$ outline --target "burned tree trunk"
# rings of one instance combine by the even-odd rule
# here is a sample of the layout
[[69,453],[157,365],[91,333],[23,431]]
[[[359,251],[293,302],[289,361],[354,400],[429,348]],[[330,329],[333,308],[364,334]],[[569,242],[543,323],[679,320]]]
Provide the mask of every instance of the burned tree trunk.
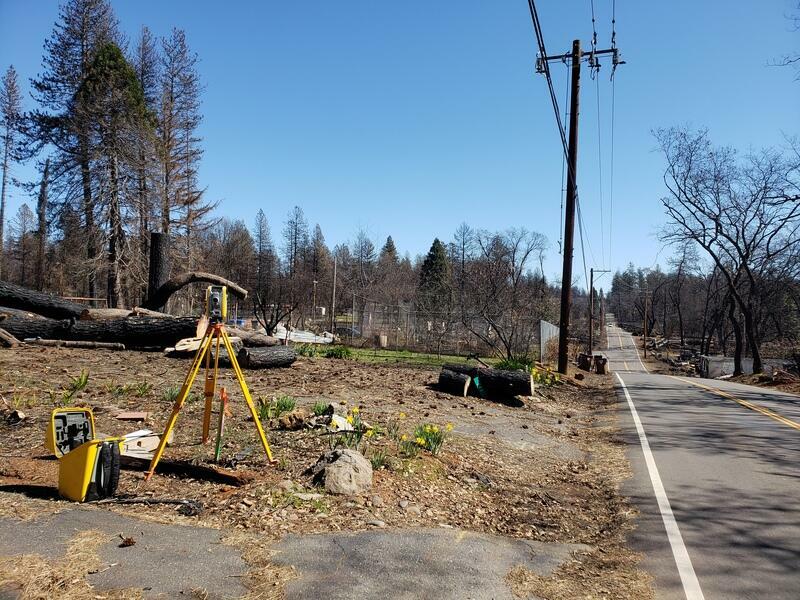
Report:
[[4,281],[0,281],[0,306],[4,306],[36,313],[54,319],[79,319],[89,310],[85,306],[65,300],[55,295],[36,291]]
[[459,373],[445,369],[439,373],[438,385],[439,389],[445,392],[462,397],[466,397],[468,393],[471,382],[471,378],[468,374]]
[[160,310],[167,302],[172,295],[187,285],[197,282],[204,282],[216,285],[227,286],[228,292],[242,299],[247,298],[247,291],[235,283],[213,274],[201,272],[187,272],[170,279],[153,292],[151,292],[150,297],[142,304],[142,308],[153,310]]
[[511,371],[455,364],[445,364],[442,369],[466,375],[473,379],[474,384],[470,389],[470,393],[474,391],[483,397],[490,398],[507,398],[515,396],[533,396],[534,385],[532,375],[525,371]]
[[148,317],[95,321],[79,321],[44,319],[28,319],[16,317],[9,317],[3,321],[3,328],[19,339],[32,338],[93,341],[99,342],[122,343],[128,348],[157,347],[167,347],[186,337],[194,337],[196,333],[197,319],[193,317],[182,317],[158,318]]
[[[150,248],[147,297],[152,298],[156,292],[169,278],[170,264],[169,259],[170,255],[169,248],[169,233],[151,232],[150,237]],[[151,307],[156,310],[163,308],[163,306]]]

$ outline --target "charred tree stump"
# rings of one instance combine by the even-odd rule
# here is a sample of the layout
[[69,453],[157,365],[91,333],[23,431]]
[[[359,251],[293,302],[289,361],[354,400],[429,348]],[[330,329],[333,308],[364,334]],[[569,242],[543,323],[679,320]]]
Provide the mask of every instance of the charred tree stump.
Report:
[[444,369],[439,373],[438,385],[439,389],[445,392],[462,397],[466,397],[468,393],[472,379],[469,375]]
[[455,364],[444,364],[442,369],[469,376],[473,381],[474,385],[469,388],[470,392],[491,399],[498,399],[511,398],[515,396],[533,396],[534,384],[531,374],[525,371],[511,371]]
[[55,319],[79,319],[88,311],[87,307],[61,298],[55,295],[36,291],[4,281],[0,281],[0,306],[32,312],[47,317]]

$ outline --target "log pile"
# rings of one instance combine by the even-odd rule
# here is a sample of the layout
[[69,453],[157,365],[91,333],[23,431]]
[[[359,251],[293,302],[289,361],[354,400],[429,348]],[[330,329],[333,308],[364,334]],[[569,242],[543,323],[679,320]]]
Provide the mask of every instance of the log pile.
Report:
[[439,376],[439,387],[442,391],[463,397],[473,395],[492,400],[504,401],[520,396],[532,396],[534,391],[534,382],[530,373],[523,371],[508,371],[476,366],[460,364],[444,364]]

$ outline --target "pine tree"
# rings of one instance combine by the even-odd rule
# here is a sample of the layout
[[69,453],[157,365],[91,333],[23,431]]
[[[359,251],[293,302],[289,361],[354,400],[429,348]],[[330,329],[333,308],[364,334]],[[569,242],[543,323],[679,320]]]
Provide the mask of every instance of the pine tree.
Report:
[[450,270],[445,246],[436,238],[422,264],[419,277],[418,294],[426,306],[432,307],[449,297],[450,287]]
[[397,250],[395,244],[391,235],[387,237],[387,238],[385,243],[380,252],[379,259],[382,262],[394,263],[395,265],[398,261],[398,255]]
[[95,224],[97,208],[91,161],[94,155],[90,131],[94,121],[93,114],[76,99],[77,91],[84,79],[98,49],[108,42],[117,41],[119,37],[117,22],[108,0],[69,0],[61,6],[58,20],[49,39],[45,41],[45,54],[43,58],[43,73],[32,81],[35,97],[41,108],[31,114],[33,138],[39,148],[49,146],[55,148],[52,171],[60,174],[57,181],[54,177],[53,184],[58,186],[64,204],[78,203],[83,216],[83,238],[87,266],[85,291],[91,298],[96,295],[95,263],[98,256],[98,232]]
[[21,96],[17,79],[17,74],[13,66],[10,66],[0,82],[0,132],[2,144],[2,187],[0,193],[0,279],[3,275],[4,259],[4,233],[5,213],[7,198],[7,188],[10,171],[10,163],[17,155],[17,136],[21,123],[22,114],[21,103]]
[[293,280],[300,270],[300,264],[303,256],[308,245],[308,234],[307,223],[303,211],[299,206],[296,206],[289,212],[283,233],[284,243],[284,257],[289,278]]
[[45,270],[45,257],[48,231],[47,222],[48,194],[49,167],[50,163],[49,159],[46,159],[43,167],[39,193],[37,201],[37,212],[38,226],[36,235],[37,239],[36,272],[36,286],[39,291],[44,290]]
[[18,283],[23,286],[28,286],[30,277],[29,266],[29,259],[32,255],[31,248],[35,222],[35,216],[27,203],[23,203],[18,210],[16,217],[12,225],[12,231],[15,248],[15,254],[18,265]]

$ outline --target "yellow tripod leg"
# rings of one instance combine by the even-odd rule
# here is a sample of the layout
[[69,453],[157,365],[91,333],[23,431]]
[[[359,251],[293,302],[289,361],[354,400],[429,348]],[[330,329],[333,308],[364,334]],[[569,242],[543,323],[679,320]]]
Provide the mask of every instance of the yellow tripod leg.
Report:
[[211,371],[210,352],[206,352],[205,363],[205,375],[204,388],[205,404],[202,435],[202,444],[208,443],[210,436],[210,426],[213,400],[215,395],[218,372],[218,367],[220,344],[220,336],[218,330],[214,327],[215,353],[213,369]]
[[242,372],[226,331],[223,327],[221,331],[223,342],[227,351],[235,374],[257,429],[261,442],[270,463],[276,462],[273,457],[257,412]]
[[152,476],[165,448],[170,433],[173,429],[179,413],[183,405],[200,368],[200,367],[213,339],[209,331],[207,330],[195,357],[193,363],[176,400],[171,414],[145,477],[145,481],[149,481]]

